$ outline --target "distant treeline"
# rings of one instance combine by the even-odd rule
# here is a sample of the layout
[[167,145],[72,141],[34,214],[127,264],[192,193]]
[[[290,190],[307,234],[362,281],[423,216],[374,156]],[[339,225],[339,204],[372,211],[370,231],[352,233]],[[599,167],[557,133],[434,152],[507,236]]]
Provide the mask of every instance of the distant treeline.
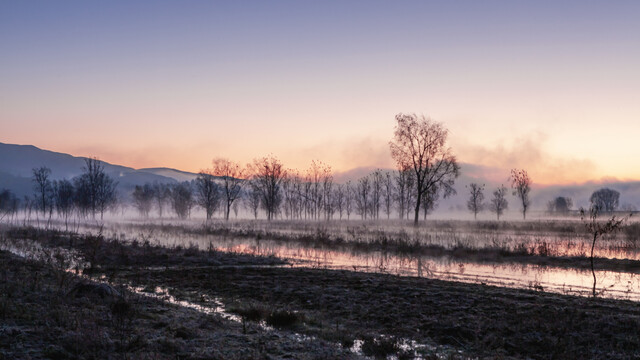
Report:
[[[312,161],[310,167],[302,172],[285,168],[281,161],[272,156],[259,158],[245,166],[227,159],[214,159],[212,168],[201,171],[195,180],[174,184],[154,182],[136,186],[131,194],[117,194],[117,182],[105,173],[103,163],[96,159],[86,159],[82,174],[70,180],[50,180],[51,170],[45,166],[33,169],[34,196],[18,199],[8,190],[0,190],[0,219],[14,216],[22,209],[29,219],[33,212],[50,219],[55,212],[66,221],[72,216],[95,218],[98,214],[102,218],[106,211],[116,211],[131,205],[144,217],[150,217],[154,209],[159,217],[165,216],[167,208],[180,219],[190,218],[193,208],[202,208],[209,220],[217,214],[228,220],[232,211],[237,218],[240,207],[257,219],[261,210],[269,221],[276,218],[297,219],[350,219],[353,215],[365,219],[396,218],[407,219],[412,217],[417,225],[420,214],[425,219],[436,207],[439,199],[455,194],[454,183],[461,170],[455,157],[446,145],[448,130],[441,124],[423,116],[398,114],[393,138],[390,144],[391,154],[397,165],[397,171],[376,170],[356,181],[340,184],[335,182],[331,167],[319,161]],[[507,198],[508,188],[503,185],[492,191],[492,197],[485,203],[485,185],[473,183],[467,187],[468,195],[467,207],[476,217],[479,212],[489,209],[499,218],[509,206]],[[509,178],[510,186],[524,219],[530,206],[531,179],[525,170],[513,169]],[[593,208],[599,212],[612,212],[618,209],[620,194],[615,190],[604,188],[594,192],[590,199]],[[573,199],[559,196],[548,204],[548,212],[556,214],[564,214],[572,211]]]

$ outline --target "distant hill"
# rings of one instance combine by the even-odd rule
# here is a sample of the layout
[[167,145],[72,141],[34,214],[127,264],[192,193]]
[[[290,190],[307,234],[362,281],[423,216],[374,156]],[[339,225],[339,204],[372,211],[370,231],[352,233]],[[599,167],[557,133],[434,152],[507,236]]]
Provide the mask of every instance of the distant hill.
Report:
[[174,169],[162,167],[156,168],[144,168],[137,170],[161,176],[171,178],[177,181],[181,182],[186,181],[190,181],[196,179],[198,175],[194,173],[182,171]]
[[[45,166],[51,169],[51,178],[55,180],[64,179],[71,179],[81,174],[86,157],[77,157],[67,154],[40,149],[31,145],[17,145],[0,143],[0,188],[7,188],[13,191],[17,196],[21,197],[32,194],[32,186],[31,177],[33,168]],[[110,164],[103,161],[106,173],[114,178],[118,183],[118,189],[121,194],[129,194],[136,185],[141,185],[148,182],[173,183],[178,182],[176,178],[155,173],[152,171],[138,170],[128,167]],[[165,169],[167,173],[174,172],[186,177],[188,173],[170,169]]]

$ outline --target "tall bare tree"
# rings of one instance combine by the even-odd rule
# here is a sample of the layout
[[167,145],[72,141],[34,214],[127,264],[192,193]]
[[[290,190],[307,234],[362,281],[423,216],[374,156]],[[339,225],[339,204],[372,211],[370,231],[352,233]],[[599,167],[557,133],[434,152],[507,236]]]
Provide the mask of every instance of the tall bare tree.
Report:
[[333,185],[333,175],[331,167],[327,165],[325,165],[322,170],[322,207],[324,211],[325,215],[325,219],[328,220],[331,218],[334,211],[333,192],[332,193]]
[[484,193],[483,193],[485,185],[484,184],[480,185],[476,183],[472,183],[468,186],[470,198],[467,202],[467,207],[474,215],[474,219],[477,219],[477,214],[484,209]]
[[399,114],[396,117],[396,124],[393,139],[390,143],[391,153],[399,169],[412,169],[415,177],[415,188],[416,198],[414,220],[414,225],[418,225],[419,214],[424,196],[435,190],[444,192],[444,198],[455,193],[453,186],[455,180],[459,175],[459,166],[455,157],[446,145],[448,134],[448,130],[441,124],[423,116]]
[[154,191],[153,186],[147,183],[143,185],[136,185],[132,194],[133,202],[134,206],[143,217],[148,217],[151,210],[154,198]]
[[321,162],[316,160],[312,160],[311,166],[307,171],[308,193],[307,198],[309,203],[310,211],[312,217],[317,219],[320,215],[320,210],[321,204],[320,200],[321,196],[321,187],[323,170],[324,164]]
[[282,189],[284,197],[284,206],[285,216],[290,217],[293,219],[298,219],[302,217],[303,205],[302,195],[303,191],[303,181],[297,170],[287,169],[288,176],[282,181]]
[[214,213],[220,205],[221,197],[220,190],[215,178],[210,171],[204,170],[200,172],[195,180],[196,190],[196,201],[205,211],[207,220],[211,219]]
[[260,207],[261,201],[261,193],[254,181],[248,181],[245,187],[245,193],[243,197],[246,207],[254,217],[254,219],[258,219],[258,211]]
[[164,206],[166,205],[169,198],[170,192],[168,185],[164,183],[154,182],[152,186],[154,198],[158,211],[158,215],[161,219],[163,215]]
[[492,212],[496,213],[498,221],[503,213],[508,207],[508,202],[506,196],[508,189],[502,185],[496,189],[493,193],[493,197],[490,202],[489,207]]
[[511,182],[511,186],[513,190],[513,195],[519,199],[522,209],[523,219],[526,219],[526,213],[530,205],[529,195],[531,188],[531,181],[526,170],[522,169],[512,169],[510,178]]
[[286,177],[286,170],[280,161],[272,156],[255,159],[252,166],[253,178],[256,187],[261,195],[261,203],[267,214],[267,220],[270,221],[276,216],[282,201],[281,184],[282,180]]
[[38,202],[38,205],[44,216],[49,209],[52,208],[53,190],[52,182],[50,178],[51,171],[48,167],[42,166],[42,167],[33,169],[32,172],[33,173],[32,180],[34,184],[35,196]]
[[348,181],[345,185],[345,201],[344,208],[347,216],[347,220],[351,219],[350,218],[350,215],[353,209],[354,199],[355,195],[355,191],[354,189],[351,181]]
[[345,210],[345,189],[346,185],[344,184],[338,184],[336,187],[334,195],[334,202],[335,208],[337,211],[339,215],[339,219],[342,220],[343,214]]
[[369,176],[364,176],[358,180],[356,187],[355,201],[356,207],[356,211],[361,215],[362,219],[367,219],[367,214],[369,211],[370,198],[371,188],[371,182]]
[[394,193],[395,191],[393,177],[390,172],[386,171],[384,175],[383,181],[384,181],[383,191],[384,207],[384,211],[387,216],[388,221],[391,215],[394,198]]
[[240,197],[242,188],[247,176],[247,170],[240,165],[227,159],[219,158],[213,160],[212,176],[213,175],[221,179],[221,187],[223,199],[225,203],[225,220],[229,219],[232,204]]
[[382,204],[383,192],[383,175],[381,170],[378,169],[371,173],[371,185],[370,208],[370,214],[373,219],[379,219],[380,208]]

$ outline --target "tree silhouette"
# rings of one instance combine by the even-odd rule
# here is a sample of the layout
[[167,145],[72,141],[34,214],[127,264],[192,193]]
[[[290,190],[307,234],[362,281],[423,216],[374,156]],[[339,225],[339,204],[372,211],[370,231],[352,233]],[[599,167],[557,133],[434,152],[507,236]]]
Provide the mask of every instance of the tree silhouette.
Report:
[[238,163],[232,162],[227,159],[218,158],[213,160],[213,168],[211,174],[221,179],[221,189],[223,198],[225,202],[225,220],[229,219],[230,212],[232,204],[241,196],[241,191],[247,175],[247,170],[239,165]]
[[492,212],[496,213],[498,221],[503,213],[508,207],[508,202],[506,196],[508,189],[502,185],[493,192],[493,197],[490,202],[489,207]]
[[607,188],[603,188],[596,191],[591,195],[590,200],[592,207],[596,209],[597,212],[612,212],[616,210],[619,204],[619,198],[620,194],[618,191]]
[[471,183],[468,187],[470,194],[469,200],[467,202],[467,207],[474,215],[474,219],[477,219],[477,214],[485,208],[483,203],[484,199],[484,195],[483,193],[485,184],[481,185],[475,183]]
[[205,171],[204,170],[200,172],[195,180],[196,194],[196,202],[206,211],[206,219],[210,220],[214,212],[220,206],[220,191],[219,186],[215,183],[215,178],[211,172]]
[[390,143],[391,153],[399,169],[412,169],[415,177],[415,188],[416,198],[414,218],[414,224],[417,226],[423,198],[434,191],[443,191],[445,197],[455,193],[453,186],[455,180],[459,175],[459,166],[455,157],[446,145],[448,130],[441,124],[423,116],[399,114],[396,117],[396,124],[393,139]]
[[273,156],[269,156],[254,160],[252,167],[253,175],[253,183],[255,187],[259,192],[261,196],[261,203],[267,214],[267,221],[272,220],[276,215],[282,202],[281,185],[282,180],[286,177],[286,170],[280,161]]
[[589,211],[588,219],[586,219],[587,215],[584,209],[580,209],[581,215],[581,219],[586,222],[585,226],[587,230],[592,236],[592,245],[590,255],[590,261],[593,280],[593,286],[592,291],[593,297],[596,297],[596,281],[597,283],[594,267],[594,250],[597,239],[603,235],[616,232],[620,230],[625,222],[632,214],[621,218],[614,215],[604,222],[600,222],[597,220],[599,212],[599,208],[592,206]]
[[38,202],[39,207],[43,214],[44,217],[48,209],[52,208],[53,189],[52,182],[50,179],[51,171],[48,167],[42,166],[42,167],[33,169],[32,172],[33,173],[32,180],[34,184],[35,196]]
[[511,186],[513,190],[513,195],[519,199],[522,209],[523,219],[526,219],[526,213],[529,207],[530,203],[529,195],[530,189],[531,181],[526,170],[522,169],[512,169],[510,178],[511,182]]

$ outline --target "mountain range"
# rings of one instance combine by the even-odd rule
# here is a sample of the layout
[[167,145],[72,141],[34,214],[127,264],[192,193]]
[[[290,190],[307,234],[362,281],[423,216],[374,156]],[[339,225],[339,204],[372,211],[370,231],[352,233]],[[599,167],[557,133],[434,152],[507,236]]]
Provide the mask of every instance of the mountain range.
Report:
[[[19,198],[33,193],[32,173],[34,168],[45,166],[51,169],[51,180],[70,179],[82,174],[86,157],[77,157],[67,154],[45,150],[29,145],[19,145],[0,143],[0,189],[5,188],[14,192]],[[137,185],[156,182],[165,183],[176,183],[180,181],[191,180],[195,178],[197,174],[166,168],[156,168],[138,169],[102,162],[106,173],[118,181],[118,191],[128,194]]]

